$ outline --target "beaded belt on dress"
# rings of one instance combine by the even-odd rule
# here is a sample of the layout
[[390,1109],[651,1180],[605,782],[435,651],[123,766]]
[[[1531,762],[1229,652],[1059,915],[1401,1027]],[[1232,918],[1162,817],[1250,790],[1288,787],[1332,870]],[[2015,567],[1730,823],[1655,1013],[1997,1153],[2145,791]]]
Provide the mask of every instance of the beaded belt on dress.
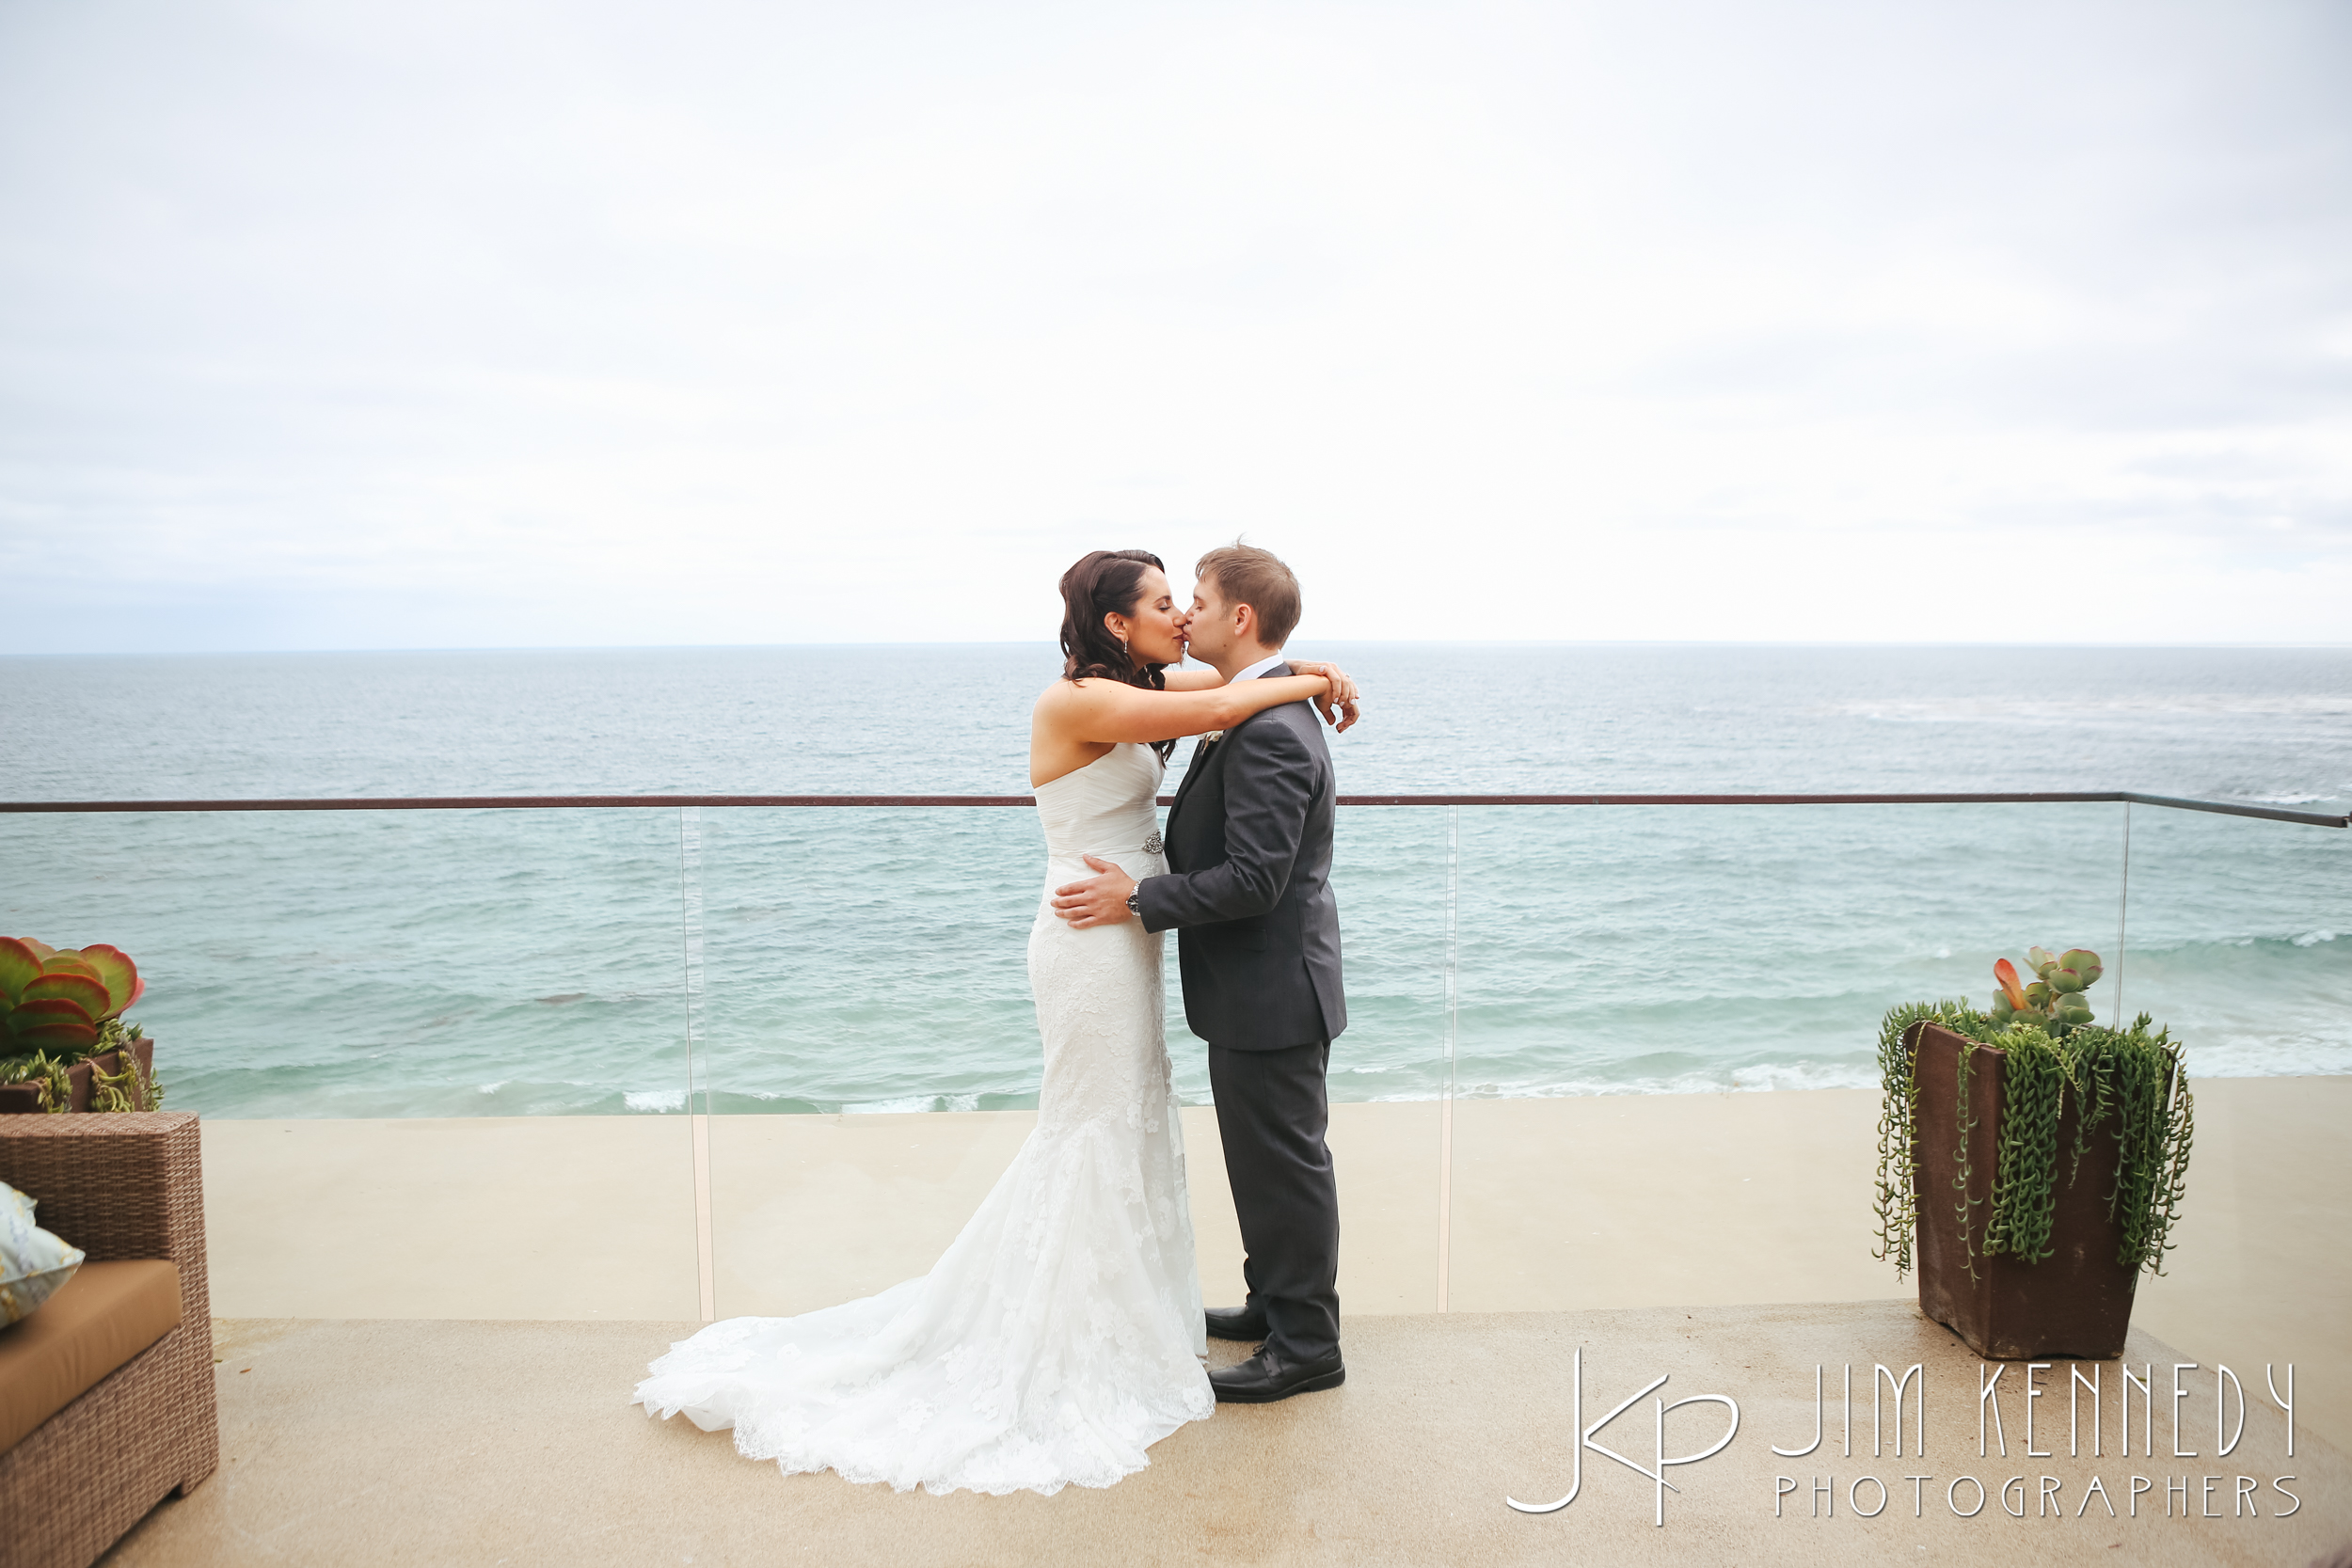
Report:
[[[1156,856],[1164,854],[1164,842],[1161,833],[1154,832],[1148,835],[1139,847],[1142,853]],[[1077,858],[1083,859],[1085,855],[1091,854],[1107,857],[1119,855],[1127,852],[1120,848],[1103,848],[1077,851]]]

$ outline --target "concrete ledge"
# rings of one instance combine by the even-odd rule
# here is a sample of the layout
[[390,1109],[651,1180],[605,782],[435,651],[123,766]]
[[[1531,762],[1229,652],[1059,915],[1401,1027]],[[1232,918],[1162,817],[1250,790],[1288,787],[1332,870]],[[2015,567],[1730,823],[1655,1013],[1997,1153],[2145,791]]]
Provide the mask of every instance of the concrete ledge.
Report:
[[[204,1123],[214,1308],[222,1317],[695,1320],[700,1314],[692,1117],[647,1117]],[[1912,1288],[1869,1256],[1876,1093],[1843,1091],[1456,1101],[1445,1251],[1449,1307],[1477,1312],[1908,1299]],[[2168,1276],[2142,1281],[2137,1323],[2194,1356],[2260,1377],[2264,1363],[2296,1363],[2300,1409],[2311,1428],[2352,1442],[2352,1078],[2215,1080],[2197,1085],[2199,1122],[2186,1210]],[[876,1291],[928,1269],[1026,1136],[1031,1113],[712,1117],[707,1206],[718,1315],[795,1313]],[[1439,1273],[1439,1106],[1426,1102],[1335,1106],[1331,1137],[1343,1197],[1343,1304],[1349,1320],[1436,1309]],[[1212,1303],[1241,1299],[1240,1250],[1210,1108],[1184,1113],[1203,1291]]]
[[269,1121],[202,1121],[208,1266],[216,1317],[647,1319],[699,1315],[691,1153],[687,1118],[615,1117]]

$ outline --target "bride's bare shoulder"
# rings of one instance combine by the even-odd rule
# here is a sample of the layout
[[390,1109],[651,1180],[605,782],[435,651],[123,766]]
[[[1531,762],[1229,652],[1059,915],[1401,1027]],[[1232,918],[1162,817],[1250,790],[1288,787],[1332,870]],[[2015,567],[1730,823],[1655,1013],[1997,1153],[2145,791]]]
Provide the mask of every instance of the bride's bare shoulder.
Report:
[[1055,681],[1039,695],[1032,708],[1032,727],[1041,734],[1073,733],[1088,724],[1099,704],[1099,693],[1089,691],[1089,688],[1098,689],[1106,683],[1098,678],[1074,680],[1061,678]]
[[1083,689],[1089,682],[1084,677],[1074,681],[1065,677],[1055,679],[1041,692],[1033,707],[1033,711],[1041,714],[1069,706],[1075,701],[1083,701]]

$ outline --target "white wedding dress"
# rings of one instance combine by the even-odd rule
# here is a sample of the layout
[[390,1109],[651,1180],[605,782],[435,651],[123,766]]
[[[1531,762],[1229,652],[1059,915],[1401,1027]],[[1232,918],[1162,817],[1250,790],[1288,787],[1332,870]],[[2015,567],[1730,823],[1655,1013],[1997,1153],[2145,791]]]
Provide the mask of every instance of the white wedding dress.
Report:
[[737,1449],[794,1473],[833,1468],[852,1481],[886,1481],[898,1490],[1057,1493],[1067,1482],[1102,1488],[1147,1465],[1147,1446],[1214,1411],[1178,1116],[1164,1035],[1161,939],[1130,921],[1079,931],[1055,916],[1045,899],[1055,886],[1092,875],[1081,857],[1092,853],[1140,878],[1164,871],[1154,807],[1163,764],[1149,747],[1127,744],[1036,791],[1048,850],[1045,885],[1028,942],[1029,973],[1044,1050],[1038,1124],[1009,1168],[930,1273],[867,1298],[794,1318],[737,1318],[708,1325],[654,1363],[633,1400],[664,1418],[682,1411],[706,1431],[733,1427]]

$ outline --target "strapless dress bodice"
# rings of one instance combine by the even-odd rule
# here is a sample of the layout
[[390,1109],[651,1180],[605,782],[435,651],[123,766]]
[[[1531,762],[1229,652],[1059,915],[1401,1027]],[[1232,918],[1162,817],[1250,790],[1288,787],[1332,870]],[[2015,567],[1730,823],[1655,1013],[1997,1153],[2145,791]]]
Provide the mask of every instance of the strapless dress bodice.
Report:
[[1164,762],[1150,746],[1123,742],[1095,761],[1036,788],[1035,796],[1046,843],[1048,885],[1092,874],[1083,862],[1088,854],[1115,863],[1134,877],[1155,875],[1164,869],[1155,802],[1164,773]]

